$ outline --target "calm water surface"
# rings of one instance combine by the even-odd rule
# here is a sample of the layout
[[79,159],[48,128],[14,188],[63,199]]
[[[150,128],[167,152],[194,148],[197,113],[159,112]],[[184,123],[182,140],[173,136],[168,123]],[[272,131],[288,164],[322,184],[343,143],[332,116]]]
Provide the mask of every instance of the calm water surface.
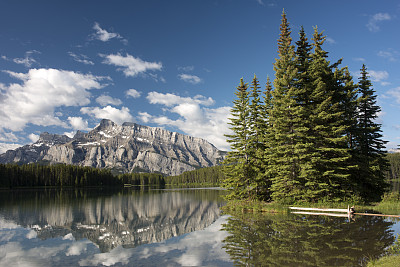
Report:
[[162,190],[153,189],[137,190],[129,189],[118,191],[92,190],[32,190],[8,192],[4,191],[0,193],[0,266],[202,266],[231,266],[235,265],[256,266],[359,266],[369,258],[379,256],[394,240],[395,235],[400,231],[399,221],[377,217],[358,216],[351,223],[347,218],[295,215],[272,215],[248,214],[222,215],[220,211],[223,201],[221,197],[224,191],[216,189],[184,189]]

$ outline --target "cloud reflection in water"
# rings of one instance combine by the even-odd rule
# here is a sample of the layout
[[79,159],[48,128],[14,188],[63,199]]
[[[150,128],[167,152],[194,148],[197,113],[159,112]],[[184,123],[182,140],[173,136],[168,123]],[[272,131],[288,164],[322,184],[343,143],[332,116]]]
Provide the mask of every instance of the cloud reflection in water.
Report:
[[[174,266],[178,265],[195,266],[232,266],[229,255],[222,249],[222,241],[229,234],[221,230],[222,225],[226,220],[227,216],[222,216],[211,225],[204,229],[169,239],[159,243],[148,244],[132,248],[125,248],[119,246],[106,253],[101,253],[98,247],[93,243],[87,239],[76,240],[69,234],[63,237],[49,238],[45,240],[41,240],[31,235],[32,230],[24,228],[0,218],[0,266],[102,266],[119,266],[123,265],[148,266]],[[26,239],[27,235],[32,236],[32,238]]]

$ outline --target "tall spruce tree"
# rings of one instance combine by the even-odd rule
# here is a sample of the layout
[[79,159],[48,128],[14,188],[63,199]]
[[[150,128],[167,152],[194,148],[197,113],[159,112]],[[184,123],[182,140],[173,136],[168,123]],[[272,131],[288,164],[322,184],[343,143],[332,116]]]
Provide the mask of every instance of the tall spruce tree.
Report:
[[298,132],[301,142],[301,149],[300,153],[301,161],[301,171],[300,173],[301,181],[304,186],[303,200],[312,200],[314,197],[314,192],[316,185],[316,177],[318,176],[318,172],[313,163],[317,161],[316,156],[319,156],[315,152],[315,137],[312,120],[311,120],[315,107],[311,97],[314,90],[310,69],[312,60],[311,53],[312,47],[309,43],[303,27],[301,27],[299,34],[299,41],[296,42],[297,48],[295,53],[296,55],[295,59],[297,71],[298,71],[297,76],[296,84],[299,93],[298,102],[303,107],[301,115],[302,126],[302,130]]
[[300,38],[296,43],[297,49],[292,44],[291,31],[284,11],[283,10],[278,43],[278,57],[274,64],[275,77],[273,90],[269,77],[261,102],[259,82],[254,74],[250,93],[242,78],[235,94],[237,98],[231,111],[230,128],[233,133],[227,137],[232,149],[228,154],[225,161],[225,178],[224,185],[229,191],[226,199],[237,199],[246,198],[264,200],[272,199],[281,202],[332,200],[340,200],[357,195],[367,200],[378,199],[387,187],[383,177],[387,167],[383,149],[386,142],[382,140],[381,126],[375,121],[380,110],[376,103],[376,96],[364,65],[358,85],[354,83],[347,67],[338,68],[342,60],[331,64],[328,58],[328,53],[322,47],[326,37],[315,27],[311,46],[302,27],[299,34]]
[[272,132],[268,147],[272,153],[268,153],[268,165],[270,169],[272,182],[271,188],[273,199],[278,201],[291,202],[302,199],[304,188],[301,175],[301,162],[302,158],[301,153],[303,148],[301,139],[305,131],[302,119],[304,116],[304,108],[299,98],[302,94],[300,89],[296,86],[296,81],[298,77],[296,66],[294,46],[292,44],[291,31],[285,13],[283,11],[280,29],[280,37],[278,40],[278,57],[274,65],[275,74],[274,85],[274,89],[272,92],[272,106],[269,116],[269,120],[272,125]]
[[382,139],[381,126],[376,120],[381,109],[376,102],[376,95],[369,78],[366,66],[364,64],[361,69],[361,74],[358,85],[360,95],[358,101],[358,133],[356,138],[357,142],[357,149],[356,153],[357,161],[359,166],[356,181],[361,196],[366,200],[380,200],[380,198],[388,186],[384,180],[388,165],[385,155],[384,147],[387,142]]
[[231,112],[230,123],[229,123],[232,134],[226,135],[228,144],[229,142],[232,149],[228,153],[224,161],[224,170],[225,178],[222,185],[228,190],[228,194],[226,195],[226,199],[236,199],[249,198],[251,185],[253,184],[253,172],[250,164],[251,154],[251,147],[250,143],[251,139],[250,124],[250,118],[249,97],[248,84],[245,84],[242,77],[239,85],[236,89],[235,94],[237,98],[233,101],[233,105]]
[[264,92],[263,93],[263,99],[264,105],[261,106],[262,111],[261,114],[263,117],[264,124],[262,124],[261,133],[261,138],[263,145],[263,150],[258,151],[257,157],[261,162],[261,168],[259,168],[263,171],[259,173],[256,178],[258,182],[260,188],[259,195],[260,193],[259,199],[264,200],[271,200],[271,189],[273,173],[272,167],[267,164],[271,158],[272,149],[271,142],[273,136],[272,123],[270,119],[270,115],[272,107],[272,85],[269,76],[267,76],[267,80]]
[[308,190],[310,199],[314,201],[323,198],[334,200],[342,199],[349,194],[350,176],[349,165],[350,167],[351,154],[346,142],[346,135],[349,125],[346,125],[340,97],[344,97],[341,93],[342,89],[338,85],[333,69],[337,64],[331,65],[327,58],[327,52],[321,48],[325,40],[325,36],[315,26],[313,37],[313,47],[314,51],[311,55],[310,75],[313,83],[313,92],[311,96],[311,100],[313,104],[313,113],[310,117],[312,125],[312,134],[314,138],[313,164],[318,176],[310,177]]
[[251,103],[249,107],[250,111],[250,119],[249,123],[250,131],[249,141],[250,167],[252,171],[252,180],[250,196],[252,199],[267,200],[269,197],[269,182],[265,175],[266,166],[264,163],[264,153],[265,149],[264,136],[267,130],[266,123],[267,116],[265,106],[262,102],[260,96],[261,93],[259,83],[255,74],[252,81],[250,95]]

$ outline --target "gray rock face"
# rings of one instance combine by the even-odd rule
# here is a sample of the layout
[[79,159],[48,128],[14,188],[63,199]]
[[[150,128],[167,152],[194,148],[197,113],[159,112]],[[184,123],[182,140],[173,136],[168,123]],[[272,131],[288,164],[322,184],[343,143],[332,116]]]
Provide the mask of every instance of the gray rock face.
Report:
[[[100,124],[88,133],[79,132],[71,139],[65,136],[57,136],[46,133],[41,135],[41,139],[27,149],[20,148],[16,150],[6,152],[10,154],[3,161],[0,155],[0,162],[13,162],[17,161],[30,162],[41,160],[46,160],[52,163],[63,163],[102,168],[113,168],[122,172],[158,172],[167,175],[177,175],[185,171],[193,170],[198,167],[207,167],[216,165],[223,159],[224,153],[205,140],[169,131],[159,128],[143,126],[133,123],[126,123],[118,125],[109,120],[102,120]],[[26,152],[33,147],[38,147],[44,145],[43,150],[28,158],[18,155]]]
[[8,150],[7,152],[0,155],[0,163],[10,163],[17,162],[28,163],[32,163],[37,162],[43,159],[50,147],[56,145],[60,144],[64,144],[71,141],[72,139],[65,135],[50,134],[44,131],[40,136],[38,141],[33,144],[20,147],[14,150]]

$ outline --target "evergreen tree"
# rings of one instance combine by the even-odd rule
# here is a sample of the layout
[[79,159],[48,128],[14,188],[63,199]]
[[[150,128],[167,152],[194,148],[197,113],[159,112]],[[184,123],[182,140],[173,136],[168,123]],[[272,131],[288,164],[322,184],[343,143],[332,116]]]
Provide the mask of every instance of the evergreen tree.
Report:
[[303,107],[301,115],[302,128],[298,133],[301,144],[297,146],[302,149],[298,151],[301,159],[301,165],[300,178],[301,182],[304,186],[303,200],[312,200],[314,196],[316,184],[316,177],[318,177],[318,172],[314,164],[318,159],[319,155],[315,151],[315,145],[316,139],[314,125],[312,121],[312,116],[315,111],[315,103],[312,98],[314,91],[314,86],[311,74],[311,64],[313,59],[311,55],[312,47],[308,41],[303,27],[301,27],[299,34],[299,41],[296,42],[297,47],[295,60],[297,71],[297,75],[296,86],[299,94],[297,103]]
[[267,119],[266,111],[260,97],[261,91],[256,75],[255,74],[252,83],[250,95],[251,103],[249,107],[250,114],[249,123],[249,155],[250,157],[249,162],[251,170],[252,183],[250,187],[252,192],[250,192],[251,198],[264,200],[269,199],[269,187],[270,185],[265,174],[267,166],[264,163],[264,157],[265,149],[264,136],[267,130],[266,117]]
[[386,172],[388,168],[388,163],[385,154],[384,147],[387,142],[382,140],[381,126],[376,120],[381,109],[376,103],[376,95],[369,78],[366,66],[362,65],[361,74],[358,85],[360,95],[358,103],[358,107],[359,111],[358,116],[358,120],[357,153],[357,160],[359,165],[357,181],[358,189],[362,197],[367,200],[379,200],[386,189],[387,185],[384,180]]
[[380,127],[375,121],[380,108],[376,104],[376,99],[364,65],[363,67],[358,89],[347,67],[340,67],[341,59],[331,65],[327,53],[322,47],[326,37],[315,27],[311,45],[302,26],[299,35],[299,39],[296,43],[297,49],[292,44],[291,31],[285,13],[283,11],[278,42],[278,57],[274,64],[275,77],[273,90],[268,77],[263,104],[260,98],[260,85],[254,75],[250,93],[242,78],[235,94],[237,98],[231,111],[232,116],[230,124],[233,134],[227,136],[232,149],[225,161],[225,187],[230,190],[227,198],[246,198],[266,200],[271,199],[288,203],[298,201],[340,200],[356,195],[365,199],[381,196],[386,188],[384,177],[387,166],[383,150],[385,143],[382,139]]
[[346,142],[347,139],[346,132],[349,126],[344,119],[345,113],[342,109],[342,103],[344,95],[342,93],[343,89],[339,86],[333,70],[340,62],[331,66],[327,58],[327,52],[321,49],[326,37],[315,27],[313,38],[313,52],[311,55],[310,75],[313,87],[313,92],[311,96],[312,108],[313,112],[310,117],[313,139],[313,166],[316,175],[311,177],[307,183],[309,200],[317,200],[323,198],[327,198],[332,200],[344,198],[350,192],[350,169],[349,169],[351,157],[349,149]]
[[299,75],[296,66],[294,46],[291,43],[292,41],[290,28],[285,14],[283,11],[281,24],[280,28],[281,32],[278,41],[278,58],[274,64],[275,75],[274,84],[274,89],[272,92],[272,104],[269,116],[269,121],[272,126],[268,146],[271,151],[268,155],[268,164],[272,182],[271,188],[273,199],[281,201],[288,201],[292,202],[302,198],[304,191],[304,185],[301,175],[302,153],[304,150],[302,139],[307,129],[305,128],[303,119],[305,115],[304,110],[302,89],[295,85]]
[[273,174],[272,168],[268,164],[271,158],[272,148],[273,133],[272,128],[272,123],[270,119],[270,114],[272,107],[272,85],[269,76],[267,76],[267,80],[265,90],[263,93],[263,100],[264,104],[260,107],[261,109],[260,116],[262,116],[264,122],[261,126],[261,141],[263,144],[262,149],[258,151],[256,156],[259,161],[260,159],[260,167],[261,171],[257,174],[256,179],[260,189],[259,192],[259,200],[271,200],[271,187],[272,183],[271,179]]
[[232,134],[226,135],[228,144],[229,142],[232,150],[228,152],[228,153],[224,162],[225,167],[224,169],[225,179],[223,183],[223,186],[228,189],[229,194],[225,195],[227,199],[235,199],[248,198],[250,195],[249,189],[253,182],[252,175],[252,171],[250,165],[250,116],[249,99],[248,84],[245,84],[242,77],[235,93],[237,98],[233,102],[233,106],[231,110],[230,127]]

